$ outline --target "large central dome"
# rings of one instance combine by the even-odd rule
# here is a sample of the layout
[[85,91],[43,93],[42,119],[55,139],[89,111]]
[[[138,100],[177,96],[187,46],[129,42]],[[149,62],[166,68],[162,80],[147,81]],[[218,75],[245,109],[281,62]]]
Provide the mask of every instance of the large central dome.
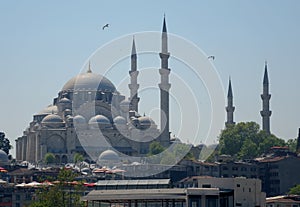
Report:
[[71,79],[63,86],[62,91],[84,90],[90,90],[105,91],[114,92],[116,89],[112,82],[105,77],[101,75],[90,72],[86,72],[88,73],[83,73],[76,76]]

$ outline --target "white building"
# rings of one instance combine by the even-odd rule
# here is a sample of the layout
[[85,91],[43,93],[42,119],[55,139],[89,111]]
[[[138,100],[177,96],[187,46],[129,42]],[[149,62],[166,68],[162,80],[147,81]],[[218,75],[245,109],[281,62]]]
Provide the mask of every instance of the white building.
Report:
[[210,188],[217,188],[230,190],[234,190],[234,200],[232,206],[255,207],[264,207],[266,199],[266,194],[261,191],[261,181],[258,179],[247,179],[242,177],[230,178],[222,178],[203,176],[196,176],[185,180],[181,182],[186,187]]

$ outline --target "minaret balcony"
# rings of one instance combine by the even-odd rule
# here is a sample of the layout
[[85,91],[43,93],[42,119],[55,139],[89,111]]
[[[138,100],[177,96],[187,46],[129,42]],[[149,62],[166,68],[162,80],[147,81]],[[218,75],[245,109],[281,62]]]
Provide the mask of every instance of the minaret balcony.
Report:
[[260,111],[260,113],[262,117],[265,117],[268,116],[266,117],[271,116],[272,112],[273,111]]
[[169,91],[169,90],[171,86],[171,84],[167,83],[160,83],[162,84],[158,84],[160,89],[165,91]]

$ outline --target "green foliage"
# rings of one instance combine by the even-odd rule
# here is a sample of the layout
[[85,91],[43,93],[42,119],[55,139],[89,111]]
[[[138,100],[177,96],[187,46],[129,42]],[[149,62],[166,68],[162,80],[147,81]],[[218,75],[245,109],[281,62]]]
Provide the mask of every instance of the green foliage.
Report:
[[289,139],[286,143],[289,148],[290,151],[295,152],[296,152],[297,140],[297,138],[293,139]]
[[192,153],[190,153],[191,146],[183,143],[177,143],[173,145],[169,148],[170,149],[164,151],[161,159],[160,163],[163,164],[171,165],[177,163],[181,160],[184,159],[188,159],[192,160],[195,159]]
[[169,165],[174,165],[176,162],[176,158],[174,154],[167,151],[166,150],[163,154],[163,155],[160,161],[160,164]]
[[44,158],[44,160],[46,164],[50,164],[55,162],[55,158],[54,154],[50,153],[47,153]]
[[84,189],[82,184],[78,184],[76,187],[69,182],[73,181],[76,175],[71,170],[63,169],[59,172],[58,179],[59,183],[52,186],[46,187],[41,189],[36,192],[36,199],[35,201],[31,203],[29,207],[50,207],[54,206],[69,207],[82,207],[84,206],[82,202],[80,202],[80,196],[82,196],[82,193]]
[[84,159],[83,155],[79,153],[75,153],[74,158],[74,163],[77,164],[78,162],[82,162]]
[[11,147],[9,139],[5,137],[5,133],[4,132],[0,132],[0,149],[2,150],[7,154],[9,154],[9,150],[12,149],[12,145]]
[[269,135],[258,129],[260,128],[258,124],[254,122],[242,122],[235,125],[232,125],[222,131],[219,137],[219,154],[227,154],[232,156],[236,156],[241,159],[252,159],[262,154],[267,152],[271,147],[276,146],[285,146],[284,140],[280,139],[273,135]]
[[214,162],[215,161],[215,157],[219,155],[218,144],[217,146],[215,145],[207,145],[209,146],[203,145],[203,146],[199,155],[198,161],[199,160],[210,162]]
[[190,150],[192,146],[190,145],[189,145],[182,143],[178,143],[176,144],[175,144],[172,150],[174,155],[175,155],[177,161],[181,161],[179,160],[183,158],[186,159],[193,160],[195,159],[194,155],[190,152]]
[[259,144],[258,147],[258,151],[259,155],[263,153],[266,153],[271,147],[276,146],[284,146],[286,145],[284,140],[280,139],[273,135],[267,135],[264,131],[260,131],[260,133],[259,133],[262,138],[262,140]]
[[297,185],[293,187],[289,190],[288,194],[293,195],[300,195],[300,185]]
[[151,143],[149,147],[149,151],[148,156],[155,155],[160,153],[164,151],[165,148],[159,143],[159,142],[155,141]]

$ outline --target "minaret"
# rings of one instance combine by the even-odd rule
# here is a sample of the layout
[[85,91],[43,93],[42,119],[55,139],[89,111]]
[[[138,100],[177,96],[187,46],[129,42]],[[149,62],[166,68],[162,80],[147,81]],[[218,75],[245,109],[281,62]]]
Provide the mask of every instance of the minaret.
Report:
[[92,73],[92,71],[90,65],[90,60],[89,63],[87,73]]
[[169,82],[169,78],[170,70],[168,67],[168,59],[170,56],[168,49],[167,29],[166,27],[165,16],[163,21],[162,38],[162,44],[161,53],[159,53],[161,60],[161,67],[159,71],[161,78],[161,83],[159,84],[160,92],[160,100],[161,118],[160,116],[161,128],[160,126],[161,133],[160,138],[162,143],[165,147],[169,145],[170,141],[169,124],[169,90],[171,86]]
[[128,85],[130,90],[130,99],[129,97],[130,103],[129,110],[133,110],[137,112],[138,112],[138,103],[140,99],[138,96],[138,92],[139,84],[137,84],[137,77],[139,73],[139,71],[137,71],[137,56],[136,52],[135,41],[133,37],[132,49],[131,56],[131,69],[129,72],[131,80],[131,83]]
[[300,152],[300,128],[299,128],[297,140],[296,149],[296,153],[299,154]]
[[270,134],[270,117],[272,113],[269,109],[269,101],[271,97],[271,94],[269,94],[269,84],[267,66],[267,62],[265,62],[265,68],[263,82],[263,94],[261,94],[262,104],[262,111],[260,112],[262,117],[262,126],[264,131],[268,134]]
[[235,124],[233,116],[233,111],[234,113],[235,107],[233,105],[233,96],[231,83],[231,79],[229,77],[229,82],[227,98],[227,105],[226,109],[227,113],[227,121],[225,122],[225,126],[227,127],[231,125],[234,125]]

